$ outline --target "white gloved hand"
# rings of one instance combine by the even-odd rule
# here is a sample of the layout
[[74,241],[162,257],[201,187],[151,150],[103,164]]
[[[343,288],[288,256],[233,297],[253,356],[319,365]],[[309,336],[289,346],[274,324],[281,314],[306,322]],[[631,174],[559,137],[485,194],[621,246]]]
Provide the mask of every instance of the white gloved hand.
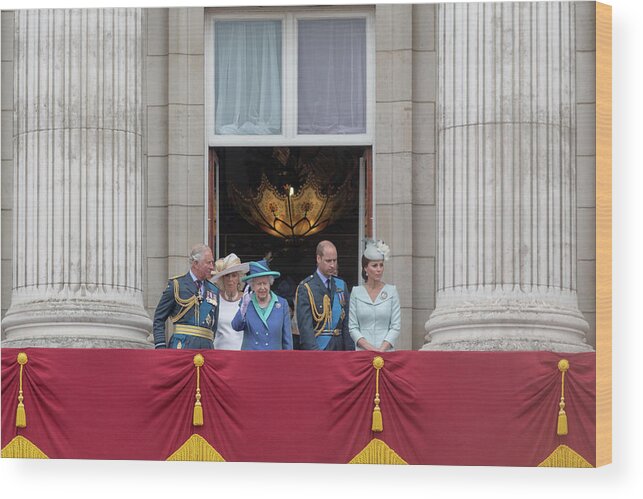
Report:
[[247,309],[251,300],[251,295],[248,291],[248,293],[245,293],[242,299],[240,306],[241,314],[245,317]]

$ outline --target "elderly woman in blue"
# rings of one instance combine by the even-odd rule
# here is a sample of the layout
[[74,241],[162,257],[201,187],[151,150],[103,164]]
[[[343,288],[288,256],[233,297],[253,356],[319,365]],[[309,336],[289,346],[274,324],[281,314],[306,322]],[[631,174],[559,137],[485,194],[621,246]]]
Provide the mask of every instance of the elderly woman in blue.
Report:
[[250,262],[249,267],[249,274],[243,277],[241,281],[250,281],[251,292],[245,294],[241,302],[240,307],[231,324],[236,331],[243,331],[243,338],[241,350],[292,350],[293,346],[289,308],[287,301],[270,290],[271,286],[274,282],[274,278],[280,276],[279,272],[270,270],[266,261],[262,260],[258,262]]
[[363,285],[353,287],[350,297],[349,312],[349,332],[356,345],[356,350],[367,350],[381,352],[394,350],[400,333],[401,320],[399,296],[395,286],[384,283],[382,279],[384,268],[384,262],[388,257],[390,250],[382,241],[368,241],[362,257],[362,276],[365,281]]

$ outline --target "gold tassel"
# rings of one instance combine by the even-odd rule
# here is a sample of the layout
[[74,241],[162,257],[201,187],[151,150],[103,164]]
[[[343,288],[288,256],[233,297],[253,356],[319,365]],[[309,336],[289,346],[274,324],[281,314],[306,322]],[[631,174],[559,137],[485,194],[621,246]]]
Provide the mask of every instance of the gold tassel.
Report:
[[[382,416],[380,408],[376,406],[374,409],[372,419],[372,431],[375,432],[382,432],[383,430]],[[376,399],[376,404],[379,403],[379,399]]]
[[567,417],[565,410],[564,387],[565,377],[565,373],[569,368],[569,362],[565,359],[561,359],[558,364],[558,368],[561,373],[561,396],[559,404],[559,409],[557,427],[557,435],[562,436],[568,434],[568,430]]
[[372,432],[383,432],[383,427],[382,414],[379,406],[380,402],[379,389],[379,377],[380,369],[384,366],[384,361],[382,357],[378,356],[372,360],[373,366],[376,370],[376,392],[374,401],[375,405],[373,412],[372,419]]
[[23,402],[24,398],[23,395],[23,369],[28,360],[26,353],[20,352],[17,357],[17,361],[20,366],[19,381],[19,386],[18,403],[16,415],[16,428],[26,428],[26,415],[25,408]]
[[25,428],[26,426],[26,415],[24,405],[21,399],[18,400],[20,400],[17,408],[16,417],[16,427],[19,428]]
[[204,363],[204,357],[200,354],[196,354],[193,361],[196,368],[197,375],[196,392],[196,400],[193,413],[193,426],[203,426],[203,411],[201,402],[200,383],[200,368]]

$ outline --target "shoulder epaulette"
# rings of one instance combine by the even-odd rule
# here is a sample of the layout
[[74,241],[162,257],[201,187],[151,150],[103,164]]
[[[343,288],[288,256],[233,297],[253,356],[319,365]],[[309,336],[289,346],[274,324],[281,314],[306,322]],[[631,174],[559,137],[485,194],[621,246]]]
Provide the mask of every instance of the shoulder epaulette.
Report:
[[308,282],[313,279],[314,275],[313,273],[305,278],[300,282],[300,285]]
[[170,280],[175,280],[181,277],[183,277],[184,274],[179,274],[181,275],[177,275],[170,278]]

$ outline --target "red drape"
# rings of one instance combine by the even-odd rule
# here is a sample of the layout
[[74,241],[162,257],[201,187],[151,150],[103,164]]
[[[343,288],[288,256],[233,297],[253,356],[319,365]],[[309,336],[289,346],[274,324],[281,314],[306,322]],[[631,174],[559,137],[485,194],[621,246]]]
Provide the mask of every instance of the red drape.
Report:
[[[2,349],[2,449],[17,435],[22,435],[52,458],[165,460],[195,432],[207,440],[227,461],[308,462],[347,463],[374,438],[381,439],[409,464],[536,466],[562,443],[595,465],[595,355],[540,352],[395,352],[380,354],[386,362],[380,373],[380,395],[384,432],[370,432],[376,381],[371,352],[254,352],[200,351],[205,359],[200,381],[204,419],[203,427],[191,426],[196,386],[195,351],[173,350]],[[564,357],[571,363],[564,382],[569,435],[558,437],[556,431],[561,376],[556,364]],[[21,350],[29,356],[22,375],[27,428],[15,428],[19,367],[15,359]]]

